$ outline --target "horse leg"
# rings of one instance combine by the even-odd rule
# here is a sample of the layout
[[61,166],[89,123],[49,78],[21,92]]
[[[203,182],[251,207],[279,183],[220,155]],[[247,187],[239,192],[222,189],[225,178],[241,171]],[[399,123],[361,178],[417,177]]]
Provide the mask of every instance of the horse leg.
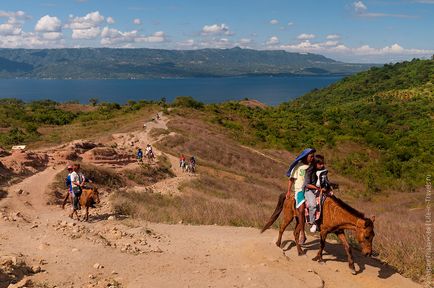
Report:
[[62,209],[64,209],[66,204],[70,197],[70,193],[69,190],[64,198],[62,206]]
[[296,226],[294,230],[294,239],[296,244],[298,255],[300,256],[305,254],[305,251],[302,250],[301,245],[299,239],[299,238],[301,231],[300,219],[298,216],[300,215],[297,215],[297,217],[295,217],[296,221]]
[[321,263],[325,262],[324,261],[322,257],[322,254],[325,247],[326,239],[328,232],[329,231],[321,231],[320,234],[320,247],[316,257],[315,257],[311,260],[317,261]]
[[351,248],[348,242],[344,233],[344,231],[340,230],[338,231],[335,232],[335,233],[338,237],[342,243],[342,245],[343,245],[347,255],[349,264],[349,268],[351,269],[351,273],[354,275],[356,275],[356,274],[352,252]]
[[86,205],[86,210],[85,221],[88,222],[89,214],[89,206]]
[[283,218],[280,225],[279,233],[278,238],[276,242],[276,244],[279,248],[281,246],[281,242],[283,234],[287,227],[292,221],[293,217],[294,219],[294,214],[293,212],[288,205],[285,205],[283,212]]

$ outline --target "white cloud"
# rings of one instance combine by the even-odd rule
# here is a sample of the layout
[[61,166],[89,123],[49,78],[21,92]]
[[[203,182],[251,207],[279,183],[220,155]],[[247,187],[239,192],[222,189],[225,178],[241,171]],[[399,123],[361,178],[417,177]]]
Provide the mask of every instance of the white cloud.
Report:
[[280,43],[279,38],[276,36],[272,36],[266,41],[266,45],[271,46],[276,45]]
[[132,48],[134,43],[160,43],[166,41],[165,33],[163,31],[159,31],[147,36],[145,35],[140,35],[137,30],[128,31],[124,32],[112,28],[104,27],[101,33],[101,39],[100,43],[105,46],[115,46],[124,45],[128,44],[130,46],[122,46]]
[[131,42],[135,42],[135,40],[138,36],[138,32],[137,30],[133,30],[128,32],[122,32],[116,29],[108,28],[109,27],[104,27],[101,33],[101,44],[110,46],[115,45],[120,43]]
[[69,24],[65,25],[66,28],[72,29],[72,39],[94,39],[99,36],[101,32],[100,25],[105,19],[103,15],[101,15],[99,11],[88,13],[88,14],[82,17],[74,17],[71,15],[71,19]]
[[114,24],[115,22],[114,18],[110,16],[108,18],[107,16],[106,22],[109,24]]
[[65,46],[65,43],[61,36],[53,34],[51,33],[57,33],[62,34],[58,32],[48,32],[40,34],[36,33],[28,32],[23,32],[19,35],[9,35],[0,37],[0,47],[7,48],[61,48]]
[[353,2],[353,6],[356,13],[361,14],[365,12],[366,10],[367,12],[367,6],[361,1],[355,1],[357,2]]
[[22,26],[17,26],[13,24],[9,23],[3,23],[5,24],[0,24],[0,35],[18,35],[22,33]]
[[273,19],[269,21],[270,24],[275,25],[279,23],[280,22],[276,19]]
[[291,26],[295,24],[293,22],[289,22],[288,21],[287,26]]
[[329,40],[335,40],[340,39],[340,35],[336,34],[330,34],[326,36],[326,39]]
[[136,42],[141,42],[156,43],[160,43],[166,41],[165,33],[163,31],[159,31],[152,34],[153,35],[145,36],[141,36],[136,39]]
[[223,24],[219,24],[207,25],[203,26],[202,30],[202,34],[205,35],[218,34],[231,35],[234,33],[232,32],[231,32],[229,28],[226,24],[222,23]]
[[312,39],[316,37],[314,34],[309,34],[303,33],[299,35],[298,34],[297,39],[301,40],[305,40]]
[[243,38],[239,39],[238,43],[240,43],[246,45],[252,43],[252,39],[248,38]]
[[86,39],[88,40],[97,38],[100,35],[101,31],[100,27],[90,27],[92,28],[84,29],[76,29],[72,30],[72,39]]
[[212,38],[214,39],[209,39],[199,42],[199,46],[200,46],[203,48],[229,48],[234,46],[233,42],[231,41],[227,38]]
[[22,28],[25,21],[31,18],[24,12],[19,10],[19,11],[12,12],[8,11],[0,11],[0,19],[3,18],[7,18],[5,23],[1,23],[0,26],[0,35],[6,36],[11,35],[19,35],[23,32]]
[[357,2],[353,2],[353,7],[355,12],[358,16],[365,17],[375,18],[378,17],[386,17],[405,18],[418,18],[416,17],[411,15],[403,14],[396,14],[382,13],[374,12],[376,13],[368,12],[368,7],[361,1],[355,1]]
[[74,17],[67,26],[69,28],[74,30],[75,29],[87,29],[94,28],[100,25],[104,20],[104,16],[100,14],[99,10],[94,12],[89,13],[83,17]]
[[138,25],[142,24],[141,23],[141,20],[139,18],[135,18],[134,20],[133,18],[133,24]]
[[372,47],[368,45],[364,45],[357,47],[349,47],[343,44],[339,44],[338,41],[334,41],[330,40],[325,42],[319,42],[313,43],[308,40],[304,40],[296,44],[285,44],[274,47],[277,49],[283,49],[292,52],[303,52],[316,53],[348,61],[354,61],[354,59],[360,59],[359,62],[369,62],[367,63],[380,62],[397,61],[415,57],[428,57],[434,54],[434,50],[419,49],[409,48],[405,48],[396,43],[392,45],[378,48]]
[[242,48],[252,48],[253,40],[249,38],[240,38],[235,44],[234,42],[234,46],[238,46]]
[[192,48],[196,46],[196,41],[193,39],[188,39],[177,43],[179,46],[184,47]]
[[63,38],[63,33],[59,32],[44,32],[43,34],[42,32],[42,37],[47,40],[59,40]]
[[60,19],[56,17],[52,17],[49,15],[45,15],[39,19],[35,26],[35,31],[40,32],[60,32],[62,27],[62,24]]

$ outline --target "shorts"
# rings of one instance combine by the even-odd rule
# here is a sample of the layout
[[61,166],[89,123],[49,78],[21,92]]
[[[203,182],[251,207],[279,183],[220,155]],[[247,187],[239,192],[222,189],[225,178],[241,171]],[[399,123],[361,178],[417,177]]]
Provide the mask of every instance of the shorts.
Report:
[[304,191],[300,191],[295,193],[296,208],[299,208],[305,201],[305,193]]

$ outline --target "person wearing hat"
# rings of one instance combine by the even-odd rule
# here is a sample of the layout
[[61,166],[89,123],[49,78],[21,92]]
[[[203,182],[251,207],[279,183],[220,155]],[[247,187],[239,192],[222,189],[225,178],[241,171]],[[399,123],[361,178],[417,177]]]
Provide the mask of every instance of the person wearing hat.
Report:
[[63,201],[62,208],[63,210],[69,198],[71,202],[71,206],[73,203],[73,196],[71,182],[71,174],[73,171],[73,167],[70,163],[67,167],[68,174],[65,180],[66,187],[68,188],[68,191],[65,196]]

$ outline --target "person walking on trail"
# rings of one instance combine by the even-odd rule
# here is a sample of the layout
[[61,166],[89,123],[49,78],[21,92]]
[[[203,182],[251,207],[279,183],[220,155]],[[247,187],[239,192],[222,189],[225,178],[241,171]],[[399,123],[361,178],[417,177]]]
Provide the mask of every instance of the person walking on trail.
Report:
[[62,208],[63,210],[69,198],[71,202],[71,206],[73,203],[73,195],[71,183],[71,173],[73,172],[73,168],[72,164],[67,166],[68,174],[65,180],[66,188],[67,186],[68,191],[65,196],[63,201]]
[[143,162],[142,157],[143,159],[143,153],[141,148],[138,148],[137,155],[137,161],[139,162]]
[[300,243],[303,244],[306,240],[306,235],[304,230],[305,224],[305,194],[304,190],[306,170],[311,166],[313,161],[316,150],[312,148],[307,148],[296,158],[290,166],[287,172],[287,176],[289,177],[288,190],[285,198],[290,198],[292,193],[294,193],[296,208],[299,212],[297,216],[299,222],[301,226]]

